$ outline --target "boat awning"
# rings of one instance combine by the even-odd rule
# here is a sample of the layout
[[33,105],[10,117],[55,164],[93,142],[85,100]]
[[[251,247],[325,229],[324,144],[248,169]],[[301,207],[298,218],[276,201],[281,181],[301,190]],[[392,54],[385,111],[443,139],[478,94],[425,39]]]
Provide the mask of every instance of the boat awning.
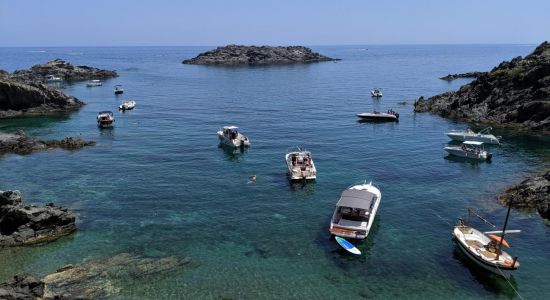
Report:
[[374,201],[375,196],[376,195],[368,191],[364,190],[347,189],[343,192],[340,199],[336,205],[337,206],[341,206],[354,208],[369,209]]
[[467,141],[463,142],[463,144],[472,145],[479,146],[483,144],[483,142],[475,141]]

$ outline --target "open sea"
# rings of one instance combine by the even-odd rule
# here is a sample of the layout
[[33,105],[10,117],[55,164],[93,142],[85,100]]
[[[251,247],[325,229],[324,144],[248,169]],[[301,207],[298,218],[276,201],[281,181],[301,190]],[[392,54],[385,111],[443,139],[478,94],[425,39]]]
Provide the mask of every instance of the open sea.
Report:
[[[0,131],[11,132],[20,129],[43,140],[77,135],[97,142],[97,146],[75,151],[54,150],[23,156],[10,154],[0,157],[0,190],[19,189],[27,202],[42,205],[52,201],[77,213],[77,233],[46,245],[0,249],[0,283],[23,271],[43,276],[64,265],[128,252],[151,257],[177,256],[191,258],[197,266],[147,278],[122,278],[117,299],[363,299],[520,299],[515,290],[526,299],[548,299],[550,295],[550,227],[536,214],[512,210],[508,229],[522,229],[522,233],[508,237],[510,254],[518,256],[521,266],[508,281],[475,268],[461,254],[450,236],[457,218],[466,216],[466,207],[475,208],[495,224],[502,227],[506,210],[495,198],[508,186],[550,164],[550,137],[499,130],[493,132],[503,137],[503,145],[489,148],[495,154],[491,163],[478,163],[449,158],[442,147],[449,141],[444,132],[454,129],[467,129],[469,125],[432,115],[413,113],[413,100],[460,88],[468,79],[447,82],[437,78],[452,73],[490,70],[502,61],[529,54],[537,45],[414,45],[408,46],[319,46],[312,49],[342,61],[311,64],[262,67],[216,67],[184,65],[180,62],[212,47],[0,48],[0,68],[10,72],[60,57],[74,64],[118,70],[120,77],[107,80],[102,87],[87,88],[84,81],[63,87],[65,92],[88,103],[81,110],[65,116],[9,119],[0,119]],[[355,243],[364,255],[355,257],[341,249],[328,232],[329,222],[340,193],[350,185],[371,179],[382,191],[382,200],[368,240]],[[319,175],[315,184],[289,184],[284,156],[287,149],[297,145],[312,151]],[[218,146],[217,129],[230,124],[241,126],[253,143],[249,150],[232,152]],[[399,123],[359,123],[355,113],[392,108],[401,114]],[[115,110],[115,129],[99,130],[95,118],[100,110]],[[134,111],[116,112],[117,105],[128,98],[138,102]],[[379,100],[372,100],[369,89],[381,86],[384,96]],[[115,97],[112,86],[122,83],[126,93]],[[250,175],[257,175],[256,183],[248,183]],[[479,229],[492,229],[477,223]]]

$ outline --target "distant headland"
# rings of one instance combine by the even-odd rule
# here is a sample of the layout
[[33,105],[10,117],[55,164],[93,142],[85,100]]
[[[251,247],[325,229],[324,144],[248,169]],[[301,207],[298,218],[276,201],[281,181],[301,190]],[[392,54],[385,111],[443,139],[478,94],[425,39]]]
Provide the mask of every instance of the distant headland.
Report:
[[194,58],[185,60],[181,63],[185,64],[208,65],[223,65],[227,66],[250,65],[267,65],[282,64],[309,63],[329,61],[337,61],[338,59],[328,57],[313,51],[309,48],[301,46],[276,46],[255,46],[233,45],[227,45],[210,51],[204,52]]

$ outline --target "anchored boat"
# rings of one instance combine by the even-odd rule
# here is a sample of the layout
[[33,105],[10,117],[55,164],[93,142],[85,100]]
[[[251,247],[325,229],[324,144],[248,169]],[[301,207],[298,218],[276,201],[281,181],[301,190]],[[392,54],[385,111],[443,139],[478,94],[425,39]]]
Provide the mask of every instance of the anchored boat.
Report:
[[365,239],[367,238],[378,209],[381,199],[381,194],[380,190],[370,183],[366,183],[351,186],[342,193],[332,217],[329,230],[331,234],[342,237],[360,239]]
[[285,158],[289,172],[290,177],[291,181],[298,180],[316,180],[316,169],[315,165],[313,161],[311,152],[300,148],[296,146],[297,150],[286,152]]
[[[520,265],[516,258],[502,250],[502,245],[509,248],[509,244],[504,239],[505,234],[511,232],[506,230],[511,206],[509,205],[503,229],[504,230],[495,232],[497,235],[491,234],[483,233],[467,224],[460,218],[453,231],[453,237],[462,252],[471,260],[479,266],[491,272],[504,277],[509,278],[514,270],[518,269]],[[468,209],[468,222],[472,211]],[[481,219],[487,223],[487,220]]]
[[382,97],[383,94],[382,93],[381,88],[373,88],[371,91],[371,96],[377,98]]
[[104,83],[100,80],[91,80],[85,85],[88,87],[93,87],[102,86],[103,84]]
[[136,102],[132,100],[129,100],[124,102],[119,106],[119,110],[125,111],[126,110],[131,110],[135,108]]
[[225,145],[236,148],[242,147],[246,147],[250,146],[250,140],[245,135],[241,133],[239,128],[236,126],[225,126],[217,132],[220,142]]
[[459,146],[447,146],[443,149],[449,153],[449,154],[454,155],[460,157],[473,159],[480,160],[489,160],[492,158],[492,154],[484,150],[483,146],[483,142],[473,141],[465,141]]
[[361,113],[357,114],[357,117],[361,118],[362,120],[369,121],[373,121],[386,122],[390,121],[393,122],[397,122],[399,119],[399,114],[392,109],[390,109],[385,113],[379,112],[375,110],[371,113]]
[[113,127],[114,119],[113,112],[109,111],[102,111],[98,113],[97,119],[98,127],[101,128],[108,128]]
[[124,93],[124,90],[122,86],[120,85],[116,85],[114,89],[114,93],[115,95]]
[[447,133],[448,137],[455,141],[475,141],[482,142],[486,144],[500,144],[500,138],[490,134],[491,126],[478,132],[477,133],[469,129],[465,131],[452,131]]

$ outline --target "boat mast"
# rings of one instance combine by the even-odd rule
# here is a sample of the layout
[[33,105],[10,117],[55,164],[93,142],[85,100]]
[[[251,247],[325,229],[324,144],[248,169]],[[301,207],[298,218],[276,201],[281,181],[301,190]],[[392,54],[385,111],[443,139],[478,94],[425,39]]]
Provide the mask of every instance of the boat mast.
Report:
[[511,208],[511,201],[509,201],[509,205],[508,208],[504,225],[502,230],[502,234],[500,238],[500,242],[499,242],[497,254],[495,260],[499,260],[500,252],[501,254],[502,245],[504,240],[505,232],[507,225]]

